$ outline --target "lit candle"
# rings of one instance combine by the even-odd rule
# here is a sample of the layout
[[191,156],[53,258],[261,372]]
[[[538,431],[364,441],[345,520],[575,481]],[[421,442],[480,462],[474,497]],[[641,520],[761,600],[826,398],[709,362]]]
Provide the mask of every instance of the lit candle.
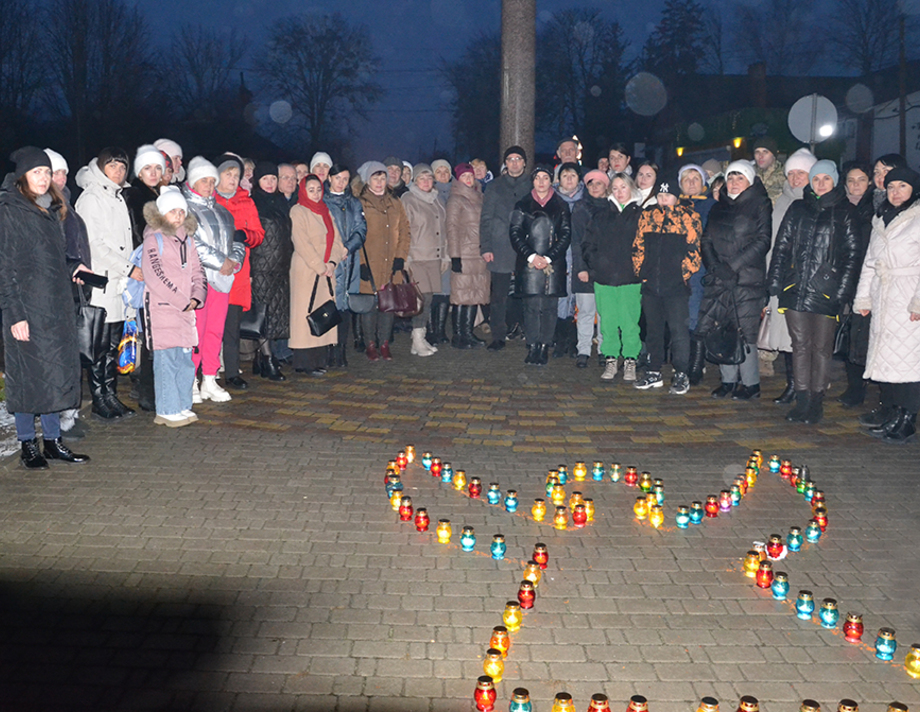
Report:
[[563,464],[558,466],[558,477],[560,485],[566,485],[568,478],[567,466]]
[[754,449],[752,452],[752,457],[756,458],[757,462],[757,468],[761,467],[763,462],[763,457],[762,450],[758,449]]
[[582,503],[578,503],[572,509],[572,517],[575,528],[581,528],[585,527],[588,519],[585,505]]
[[520,628],[522,621],[521,607],[518,601],[507,601],[503,615],[503,623],[509,632],[516,632]]
[[490,637],[489,647],[501,651],[504,659],[506,658],[511,642],[508,630],[504,625],[494,627],[491,638]]
[[755,577],[757,586],[763,589],[771,588],[774,577],[771,561],[760,561],[759,566]]
[[563,506],[558,506],[555,508],[555,512],[553,520],[554,527],[559,530],[564,530],[567,528],[568,516],[567,508]]
[[876,657],[882,660],[887,661],[892,660],[897,648],[894,629],[888,628],[881,628],[878,633],[875,646],[876,650]]
[[541,522],[544,520],[546,513],[546,505],[545,500],[541,498],[534,499],[534,503],[531,510],[534,521]]
[[401,505],[402,495],[401,490],[394,490],[390,498],[391,508],[398,513]]
[[605,469],[602,461],[594,461],[592,469],[592,479],[595,481],[603,481],[605,474]]
[[432,462],[432,456],[430,452],[422,452],[422,465],[425,470],[430,470]]
[[416,455],[416,448],[412,445],[405,446],[405,451],[407,458],[408,463],[413,463],[415,459]]
[[471,498],[478,499],[481,493],[482,489],[481,479],[478,477],[471,477],[468,486],[468,493]]
[[718,497],[715,495],[708,495],[705,506],[706,517],[710,518],[714,518],[718,517],[719,505]]
[[648,703],[646,698],[641,695],[632,695],[627,708],[627,712],[648,712]]
[[864,631],[864,627],[861,614],[848,612],[846,616],[846,620],[843,626],[843,632],[847,641],[854,644],[860,643]]
[[810,699],[803,699],[800,709],[800,712],[820,712],[820,705],[817,701]]
[[532,560],[524,566],[523,578],[532,582],[535,589],[538,588],[542,575],[542,570],[539,565],[539,564]]
[[741,697],[737,711],[738,712],[759,712],[759,700],[755,697],[748,695]]
[[562,485],[557,483],[553,486],[550,497],[553,504],[557,507],[561,506],[565,503],[566,495],[565,491]]
[[440,458],[433,457],[431,460],[430,470],[433,477],[439,477],[441,473],[442,469],[442,464]]
[[816,486],[815,482],[809,480],[805,484],[804,498],[809,502],[813,501],[814,494],[816,490]]
[[489,675],[483,675],[478,678],[476,690],[474,692],[474,701],[477,709],[481,712],[492,712],[495,708],[494,706],[497,696],[494,686],[493,678]]
[[385,489],[388,499],[392,497],[394,491],[402,491],[403,487],[400,476],[397,474],[393,473],[388,475]]
[[791,461],[787,460],[782,460],[780,467],[780,474],[783,479],[789,479],[792,473],[792,465]]
[[730,488],[730,498],[732,506],[736,507],[740,505],[742,498],[741,490],[738,484],[732,484]]
[[824,506],[819,506],[814,509],[814,520],[818,525],[823,533],[826,529],[828,524],[827,511]]
[[815,610],[815,606],[812,592],[807,590],[800,590],[797,599],[795,606],[797,617],[802,620],[811,620],[812,614]]
[[[454,472],[450,462],[447,462],[442,465],[439,473],[441,482],[447,484],[452,484],[454,479]],[[432,470],[432,474],[434,474],[434,467]]]
[[507,512],[512,513],[516,513],[518,506],[517,491],[512,489],[508,489],[504,501],[504,505]]
[[554,488],[559,485],[558,476],[552,470],[551,472],[552,476],[547,478],[545,489],[545,493],[547,497],[551,497]]
[[802,494],[804,496],[808,481],[803,476],[798,479],[795,485],[795,488],[798,494]]
[[811,519],[805,530],[805,537],[808,542],[815,543],[819,541],[822,531],[819,524],[813,519]]
[[758,553],[753,550],[749,550],[746,554],[742,565],[745,576],[749,578],[755,578],[757,572],[760,566],[760,558]]
[[787,536],[787,547],[790,552],[800,552],[803,541],[803,536],[799,527],[791,527],[788,535]]
[[858,703],[853,700],[845,698],[841,700],[838,704],[837,712],[858,712]]
[[699,706],[697,712],[719,712],[719,703],[715,698],[706,696],[702,698]]
[[689,511],[690,523],[695,524],[699,524],[703,521],[704,515],[704,510],[702,502],[698,501],[691,502]]
[[813,509],[819,505],[826,504],[826,500],[825,493],[821,490],[815,490],[814,494],[812,498],[811,502]]
[[504,670],[504,665],[501,651],[490,647],[485,654],[483,665],[483,669],[486,675],[491,678],[496,683],[500,682],[502,678]]
[[779,473],[781,465],[780,459],[777,455],[773,455],[770,459],[768,465],[770,472],[775,474]]
[[403,522],[411,521],[413,517],[413,509],[411,497],[407,496],[402,496],[400,502],[399,513],[400,521],[405,521]]
[[387,471],[391,470],[395,472],[399,472],[399,469],[398,464],[396,460],[389,460],[387,466]]
[[462,491],[467,485],[467,480],[466,475],[464,470],[459,470],[459,468],[453,476],[453,486],[456,491]]
[[529,690],[525,688],[516,688],[513,692],[513,696],[509,708],[509,712],[533,712],[533,707],[529,695]]
[[909,709],[906,704],[895,701],[890,703],[888,707],[887,712],[909,712]]
[[496,560],[503,560],[506,550],[506,545],[504,536],[500,534],[493,535],[493,537],[490,549],[491,557]]
[[587,517],[587,520],[590,524],[594,519],[595,511],[595,507],[594,502],[592,498],[584,498],[584,504]]
[[624,482],[627,486],[633,487],[637,485],[638,481],[638,472],[636,466],[628,466],[625,474],[623,478]]
[[719,508],[721,512],[727,512],[731,511],[733,505],[730,490],[721,490],[719,497]]
[[646,498],[642,496],[637,497],[633,508],[636,518],[641,521],[646,519],[648,515],[648,506]]
[[621,467],[619,463],[611,463],[609,470],[609,474],[611,481],[615,483],[620,481],[621,477]]
[[781,556],[783,549],[783,543],[782,536],[777,534],[771,534],[767,544],[767,556],[772,559],[777,559]]
[[758,470],[749,466],[745,471],[745,477],[748,488],[753,488],[757,481]]
[[476,543],[476,539],[473,526],[464,526],[462,530],[460,539],[461,547],[464,552],[473,552]]
[[664,512],[661,505],[655,504],[650,508],[649,517],[650,524],[657,529],[664,523]]
[[659,480],[655,480],[655,482],[653,485],[653,492],[659,505],[663,505],[665,501],[665,492],[663,483]]
[[568,504],[569,508],[572,509],[578,504],[583,504],[584,502],[582,493],[579,491],[573,491]]
[[678,528],[685,529],[689,528],[690,520],[689,507],[686,505],[679,505],[675,517],[675,522]]
[[397,465],[400,470],[405,470],[408,464],[408,460],[405,451],[399,451],[397,455],[396,460]]
[[525,610],[530,609],[534,606],[535,596],[535,590],[532,582],[526,579],[521,581],[518,593],[518,598],[521,608]]
[[415,520],[415,525],[418,532],[427,532],[430,524],[430,519],[428,514],[426,508],[421,507],[416,511]]
[[542,570],[546,570],[548,563],[548,552],[546,544],[538,542],[535,545],[532,557],[535,562],[539,565]]
[[499,505],[501,502],[501,491],[498,483],[492,482],[490,485],[489,489],[487,493],[487,500],[488,504],[493,505]]
[[905,659],[905,669],[909,676],[915,679],[920,679],[920,644],[913,644],[910,651]]
[[555,695],[555,696],[551,712],[575,712],[575,709],[572,697],[569,693],[562,692]]
[[821,623],[822,627],[830,629],[836,628],[837,623],[839,619],[839,612],[837,602],[834,598],[824,598],[818,616]]
[[592,695],[588,710],[591,712],[610,712],[609,698],[603,694],[595,694]]
[[748,486],[746,476],[742,474],[735,477],[734,482],[739,488],[742,497],[747,494]]
[[440,519],[436,528],[436,533],[439,543],[446,544],[450,542],[452,532],[452,528],[449,519]]
[[653,484],[651,476],[649,472],[643,471],[640,476],[638,481],[638,485],[641,491],[645,493],[648,493],[652,491]]
[[573,469],[573,476],[575,481],[585,481],[587,474],[587,468],[585,462],[577,461]]
[[789,588],[788,576],[786,572],[775,572],[773,581],[771,588],[772,597],[776,600],[785,600],[788,594]]

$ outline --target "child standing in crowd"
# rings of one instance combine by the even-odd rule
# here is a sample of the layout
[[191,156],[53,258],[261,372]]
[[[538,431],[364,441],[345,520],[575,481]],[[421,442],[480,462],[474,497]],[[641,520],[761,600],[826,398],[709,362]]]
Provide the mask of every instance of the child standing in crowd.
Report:
[[701,262],[700,251],[701,222],[698,213],[687,203],[678,201],[679,183],[675,177],[660,182],[656,206],[644,210],[641,214],[633,247],[633,265],[636,275],[641,279],[642,309],[646,318],[649,365],[646,374],[634,384],[637,389],[660,388],[663,384],[661,369],[664,361],[666,325],[670,331],[671,362],[674,369],[670,390],[672,394],[684,395],[689,391],[689,337],[688,282],[692,274],[699,270]]
[[192,360],[192,349],[199,344],[194,311],[204,304],[207,289],[205,277],[192,237],[199,226],[195,217],[187,214],[188,204],[176,187],[164,187],[158,200],[147,203],[143,212],[147,223],[144,233],[142,267],[145,277],[145,292],[144,296],[147,346],[154,354],[156,405],[157,414],[153,423],[175,428],[187,425],[198,419],[191,409],[195,367]]

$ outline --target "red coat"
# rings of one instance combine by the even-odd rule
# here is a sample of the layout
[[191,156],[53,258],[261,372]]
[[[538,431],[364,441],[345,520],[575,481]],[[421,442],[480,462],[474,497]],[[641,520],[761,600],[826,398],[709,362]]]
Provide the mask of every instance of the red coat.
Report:
[[233,216],[236,230],[243,230],[246,234],[246,256],[241,269],[236,275],[230,292],[229,301],[230,305],[239,305],[247,312],[251,307],[251,286],[250,279],[249,250],[259,246],[264,238],[264,230],[261,224],[255,204],[247,192],[240,186],[235,195],[228,200],[215,191],[215,200],[227,209]]

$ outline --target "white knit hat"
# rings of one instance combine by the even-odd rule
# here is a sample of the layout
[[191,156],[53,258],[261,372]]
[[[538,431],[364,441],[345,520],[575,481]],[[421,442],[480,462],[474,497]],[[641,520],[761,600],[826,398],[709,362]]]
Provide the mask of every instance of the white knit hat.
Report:
[[134,162],[134,175],[138,176],[143,168],[149,165],[159,165],[165,173],[165,160],[160,150],[154,145],[143,145],[138,148]]
[[154,142],[153,146],[160,150],[164,151],[168,156],[173,157],[177,155],[181,157],[184,155],[181,147],[178,143],[166,138],[161,138]]
[[791,170],[800,170],[808,173],[818,160],[810,150],[804,147],[797,150],[788,157],[784,167],[786,177]]
[[69,173],[69,167],[67,162],[61,154],[49,148],[45,148],[44,151],[50,159],[52,173],[53,173],[59,170],[63,170],[67,173]]
[[451,164],[447,160],[443,159],[436,159],[430,164],[433,171],[441,167],[446,167],[449,172],[452,170]]
[[188,213],[188,207],[187,202],[179,189],[173,186],[166,186],[161,189],[160,194],[156,201],[157,210],[164,216],[169,212],[175,209],[179,208]]
[[755,178],[755,173],[752,164],[746,160],[738,160],[729,164],[725,170],[725,176],[727,177],[733,172],[741,174],[746,177],[749,183],[753,185]]
[[331,158],[328,153],[322,152],[317,152],[311,159],[309,167],[311,173],[316,165],[322,163],[329,167],[333,166],[333,162]]
[[215,166],[209,161],[202,156],[196,156],[188,163],[187,178],[187,185],[193,188],[196,183],[203,178],[209,177],[213,177],[215,181],[219,180],[218,172]]

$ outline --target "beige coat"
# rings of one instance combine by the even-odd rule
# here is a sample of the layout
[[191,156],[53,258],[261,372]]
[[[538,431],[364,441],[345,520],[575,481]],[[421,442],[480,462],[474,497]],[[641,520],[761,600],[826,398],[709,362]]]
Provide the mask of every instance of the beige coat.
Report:
[[[365,250],[369,261],[372,274],[377,290],[390,280],[393,261],[397,257],[406,260],[409,251],[410,237],[408,220],[401,201],[387,189],[383,196],[376,196],[366,186],[359,196],[363,207],[367,224],[367,235],[364,248],[361,252],[361,264],[365,263]],[[362,278],[359,293],[370,294],[374,293],[370,281]],[[395,284],[403,281],[401,275],[397,274],[394,278]]]
[[[315,281],[319,274],[319,280],[313,310],[334,297],[323,275],[326,269],[323,260],[326,247],[326,228],[322,218],[301,205],[291,207],[293,254],[291,262],[290,275],[291,309],[290,340],[289,344],[292,349],[304,349],[336,344],[337,338],[337,326],[319,337],[312,336],[306,317],[310,312],[310,299]],[[335,235],[329,260],[340,264],[348,255],[338,230],[333,221]]]
[[413,281],[417,282],[421,293],[441,293],[441,276],[449,267],[447,251],[445,223],[446,213],[444,206],[438,197],[438,191],[434,188],[426,194],[413,183],[401,199],[409,222],[410,236],[410,246],[407,263]]
[[448,255],[452,258],[461,258],[462,273],[451,272],[451,304],[470,305],[488,304],[490,297],[490,276],[487,266],[480,253],[480,223],[483,201],[483,196],[477,180],[471,188],[459,181],[452,181],[451,193],[447,205],[447,231]]

